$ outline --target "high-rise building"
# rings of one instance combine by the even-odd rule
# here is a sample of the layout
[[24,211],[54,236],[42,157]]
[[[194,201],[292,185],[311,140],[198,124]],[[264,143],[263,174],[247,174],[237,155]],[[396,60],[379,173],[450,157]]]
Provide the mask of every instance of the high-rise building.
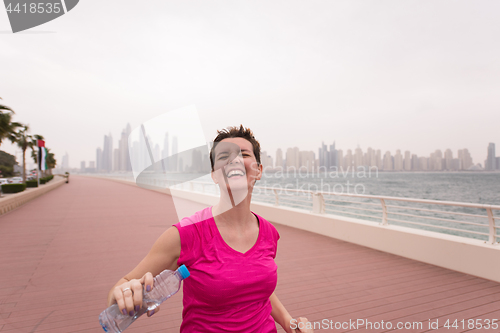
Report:
[[286,166],[287,170],[289,170],[293,169],[298,170],[299,166],[299,149],[296,147],[292,148],[288,148],[286,154]]
[[376,156],[377,168],[380,170],[384,169],[383,168],[383,166],[381,154],[381,150],[379,149],[378,148],[376,152]]
[[495,144],[493,143],[489,143],[487,150],[487,158],[485,164],[485,170],[491,171],[496,169],[496,159]]
[[424,171],[430,170],[429,169],[429,160],[431,159],[424,157],[420,157],[419,160],[419,170]]
[[165,134],[163,148],[161,155],[162,159],[164,159],[168,157],[169,155],[169,136],[168,132],[166,133]]
[[314,169],[315,161],[315,155],[313,151],[299,151],[299,169],[302,170],[306,170],[311,173]]
[[264,169],[272,169],[273,167],[273,160],[271,156],[267,154],[267,152],[266,151],[262,151],[261,154],[261,163]]
[[329,149],[328,151],[328,146],[323,143],[325,142],[322,142],[322,144],[320,148],[318,148],[318,163],[319,163],[318,167],[321,167],[322,170],[326,170],[326,171],[330,170],[331,167],[338,166],[338,152],[335,147],[335,142],[329,146],[330,151]]
[[61,166],[63,170],[68,170],[69,168],[69,157],[67,151],[64,156],[63,154],[63,156]]
[[453,171],[454,170],[453,161],[453,154],[450,148],[445,151],[444,158],[444,169],[449,171]]
[[101,148],[99,146],[96,150],[96,170],[97,172],[101,172],[103,169],[103,153]]
[[412,160],[411,156],[410,151],[405,151],[404,160],[404,170],[407,171],[411,171],[412,169]]
[[344,159],[343,150],[339,149],[338,151],[337,149],[337,157],[338,165],[338,169],[343,169],[344,167]]
[[336,148],[335,147],[335,143],[334,141],[332,145],[330,145],[330,167],[338,167],[338,152]]
[[104,135],[104,142],[102,154],[102,170],[106,172],[110,172],[112,171],[113,161],[113,145],[111,132],[108,136]]
[[437,149],[434,153],[431,153],[429,161],[429,170],[436,171],[442,171],[443,169],[443,159],[441,150]]
[[351,149],[349,149],[346,151],[346,155],[344,157],[344,162],[343,169],[346,170],[351,170],[353,167],[353,157]]
[[116,170],[125,171],[130,171],[132,170],[129,151],[128,142],[128,138],[131,132],[131,128],[130,124],[127,124],[126,128],[122,131],[118,149],[119,149],[119,154],[118,169]]
[[281,149],[279,147],[276,152],[276,156],[275,167],[278,169],[282,169],[283,167],[283,153]]
[[85,161],[81,161],[80,171],[83,172],[87,171],[86,170],[86,166],[84,165],[86,165]]
[[412,154],[411,161],[411,170],[415,171],[419,171],[420,170],[419,165],[419,160],[417,155],[416,154]]
[[460,149],[462,150],[458,150],[458,158],[460,161],[460,170],[467,170],[473,166],[473,162],[471,157],[470,154],[467,149]]
[[394,168],[393,163],[393,159],[389,150],[384,154],[383,165],[383,170],[386,171],[392,171]]
[[394,157],[394,170],[397,171],[402,171],[403,169],[403,158],[400,150],[396,150],[396,153]]

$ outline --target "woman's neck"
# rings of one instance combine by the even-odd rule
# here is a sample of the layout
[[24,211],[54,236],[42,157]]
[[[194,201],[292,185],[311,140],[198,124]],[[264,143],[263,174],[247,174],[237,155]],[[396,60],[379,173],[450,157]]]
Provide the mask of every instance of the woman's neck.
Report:
[[243,201],[233,207],[231,204],[224,200],[219,201],[219,203],[213,206],[212,210],[212,214],[217,224],[221,226],[227,226],[239,228],[246,228],[249,224],[253,223],[257,220],[250,209],[251,195],[248,195]]

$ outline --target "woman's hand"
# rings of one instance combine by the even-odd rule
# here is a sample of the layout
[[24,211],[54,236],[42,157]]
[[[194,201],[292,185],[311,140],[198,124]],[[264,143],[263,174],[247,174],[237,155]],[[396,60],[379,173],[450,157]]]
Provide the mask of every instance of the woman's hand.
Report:
[[[132,279],[115,287],[112,295],[122,313],[132,316],[142,308],[143,300],[143,285],[145,291],[152,291],[154,281],[152,273],[148,272],[140,279]],[[147,316],[149,317],[160,310],[159,306],[154,310],[148,311]]]
[[[292,333],[314,333],[314,330],[312,329],[312,324],[308,324],[310,325],[306,324],[309,323],[308,319],[304,317],[300,317],[297,319],[293,320],[294,324],[293,327],[297,327],[296,329],[292,329]],[[311,327],[311,328],[307,328],[307,327]]]

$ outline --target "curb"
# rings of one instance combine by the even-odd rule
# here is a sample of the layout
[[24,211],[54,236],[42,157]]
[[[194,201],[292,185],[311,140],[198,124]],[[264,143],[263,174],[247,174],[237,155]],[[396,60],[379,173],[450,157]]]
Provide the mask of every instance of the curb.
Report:
[[5,214],[30,201],[66,183],[66,178],[61,178],[57,180],[56,179],[52,182],[33,189],[28,192],[23,192],[12,194],[5,198],[0,198],[0,216]]

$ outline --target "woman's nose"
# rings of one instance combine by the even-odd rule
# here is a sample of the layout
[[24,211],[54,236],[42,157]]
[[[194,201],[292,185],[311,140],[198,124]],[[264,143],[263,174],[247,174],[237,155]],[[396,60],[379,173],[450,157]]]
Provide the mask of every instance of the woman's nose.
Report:
[[230,164],[237,163],[241,163],[243,159],[242,158],[241,154],[234,154],[236,155],[232,155],[229,162]]

